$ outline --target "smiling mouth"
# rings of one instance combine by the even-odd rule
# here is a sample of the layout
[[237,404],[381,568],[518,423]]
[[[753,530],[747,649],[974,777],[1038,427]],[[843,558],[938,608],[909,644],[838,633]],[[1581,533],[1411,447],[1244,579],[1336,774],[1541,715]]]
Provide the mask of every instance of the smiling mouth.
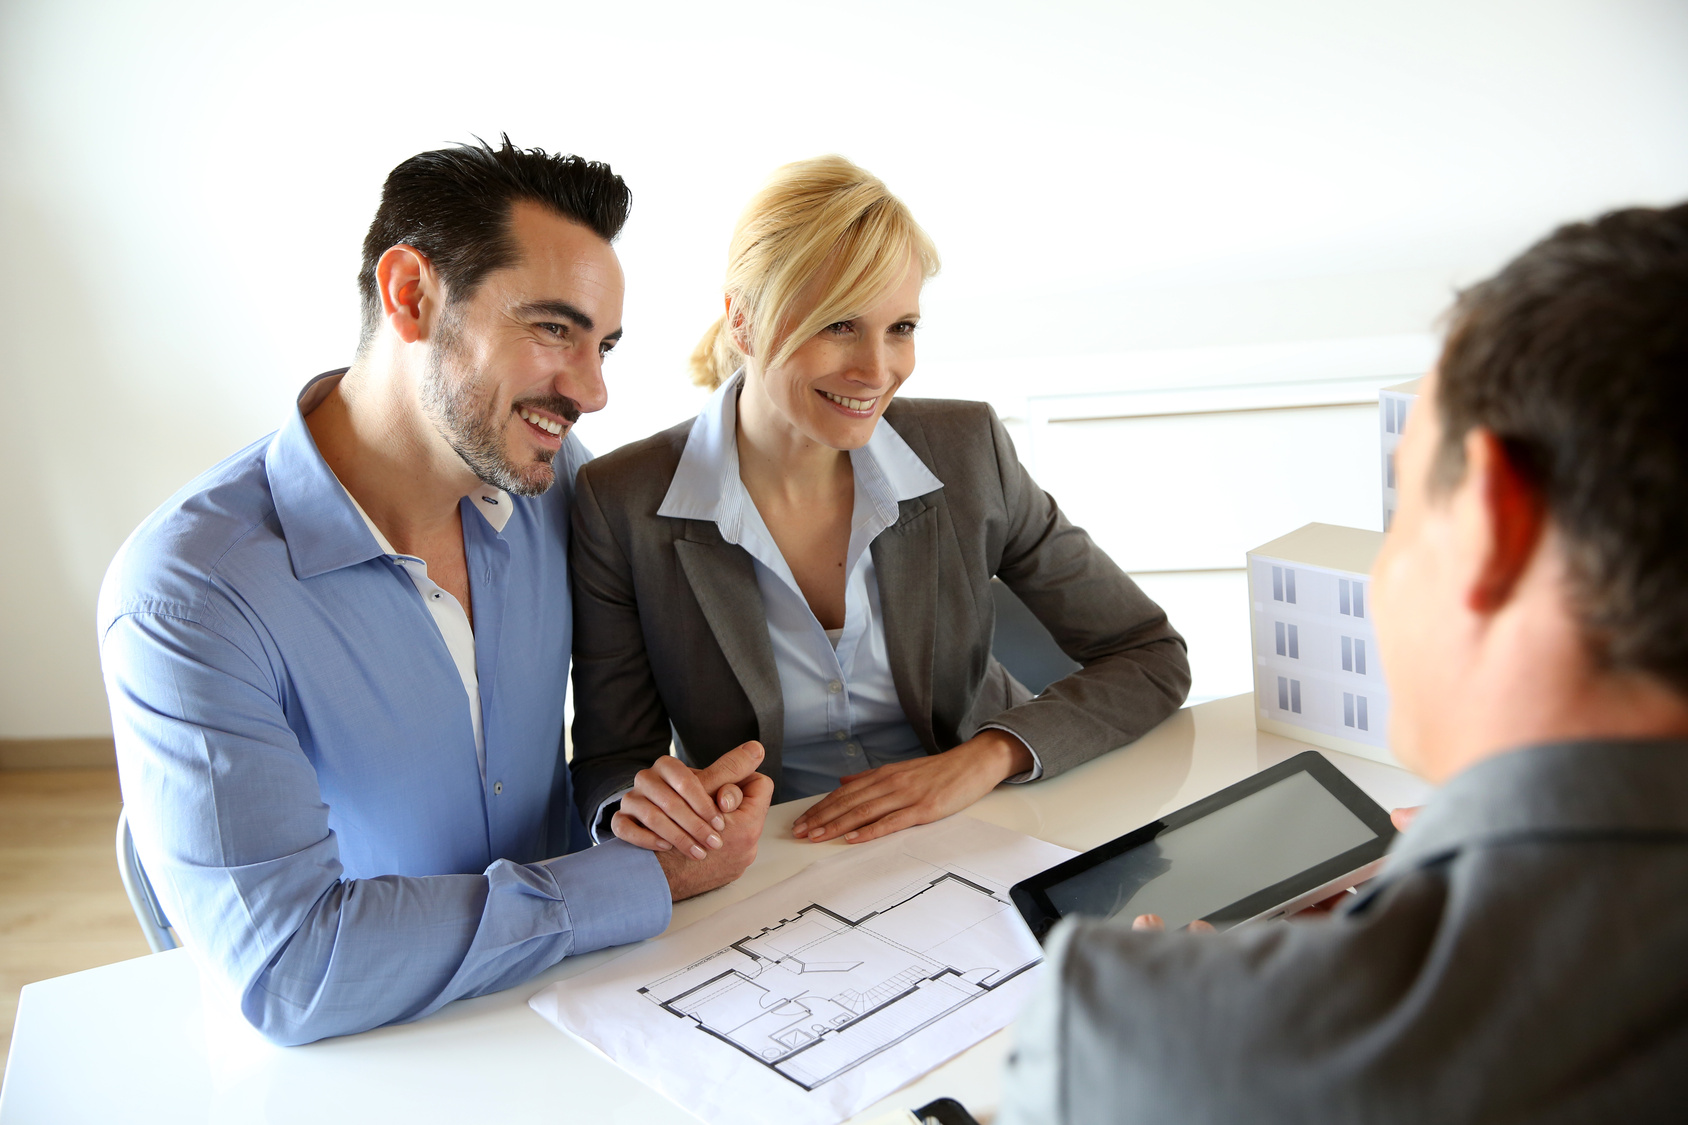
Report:
[[867,399],[852,398],[835,394],[822,390],[818,392],[832,402],[850,411],[860,413],[870,413],[874,408],[878,400],[878,396]]
[[516,412],[523,421],[554,437],[561,435],[568,428],[565,424],[530,411],[524,408],[518,407]]

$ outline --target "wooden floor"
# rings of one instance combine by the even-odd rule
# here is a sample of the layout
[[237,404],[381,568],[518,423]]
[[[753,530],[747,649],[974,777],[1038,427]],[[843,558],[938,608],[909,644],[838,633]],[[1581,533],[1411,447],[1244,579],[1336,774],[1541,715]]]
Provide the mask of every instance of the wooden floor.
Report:
[[113,840],[120,803],[116,769],[0,770],[0,1059],[8,1052],[20,989],[27,983],[148,954],[148,949],[132,913],[117,872]]

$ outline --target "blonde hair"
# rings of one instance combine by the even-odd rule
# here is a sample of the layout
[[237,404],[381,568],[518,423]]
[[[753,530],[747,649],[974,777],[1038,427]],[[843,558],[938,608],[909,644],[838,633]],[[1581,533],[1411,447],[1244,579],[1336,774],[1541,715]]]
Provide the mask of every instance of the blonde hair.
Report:
[[[879,179],[840,156],[832,155],[791,163],[778,169],[741,215],[731,239],[724,290],[759,367],[780,366],[805,341],[826,325],[858,316],[887,297],[904,278],[912,254],[927,279],[940,269],[936,248],[905,207]],[[746,361],[723,314],[702,338],[689,361],[694,383],[715,389]],[[814,305],[805,313],[795,307],[800,296],[818,278],[825,278]]]

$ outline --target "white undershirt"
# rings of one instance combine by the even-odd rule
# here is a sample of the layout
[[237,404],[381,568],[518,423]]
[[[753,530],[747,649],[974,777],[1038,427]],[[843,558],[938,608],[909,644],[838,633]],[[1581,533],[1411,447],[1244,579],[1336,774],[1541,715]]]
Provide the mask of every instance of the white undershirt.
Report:
[[[383,552],[406,571],[437,627],[460,677],[466,693],[478,764],[484,788],[486,777],[486,761],[481,700],[479,696],[475,638],[467,613],[456,597],[428,577],[426,562],[422,558],[398,553],[348,490],[347,495]],[[482,502],[475,505],[496,531],[501,531],[512,510],[510,498],[504,491],[485,485],[469,495]]]

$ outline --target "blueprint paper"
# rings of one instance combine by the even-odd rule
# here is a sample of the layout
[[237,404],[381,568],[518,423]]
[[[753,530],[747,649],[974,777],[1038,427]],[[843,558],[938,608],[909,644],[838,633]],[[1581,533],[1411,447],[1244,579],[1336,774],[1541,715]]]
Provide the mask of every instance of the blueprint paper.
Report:
[[1007,1025],[1029,995],[1041,951],[1007,896],[1010,885],[1069,858],[1075,852],[968,817],[958,816],[861,845],[844,847],[791,878],[582,975],[547,986],[529,1004],[549,1021],[601,1050],[619,1065],[712,1125],[758,1120],[805,1125],[832,1125],[855,1114]]

